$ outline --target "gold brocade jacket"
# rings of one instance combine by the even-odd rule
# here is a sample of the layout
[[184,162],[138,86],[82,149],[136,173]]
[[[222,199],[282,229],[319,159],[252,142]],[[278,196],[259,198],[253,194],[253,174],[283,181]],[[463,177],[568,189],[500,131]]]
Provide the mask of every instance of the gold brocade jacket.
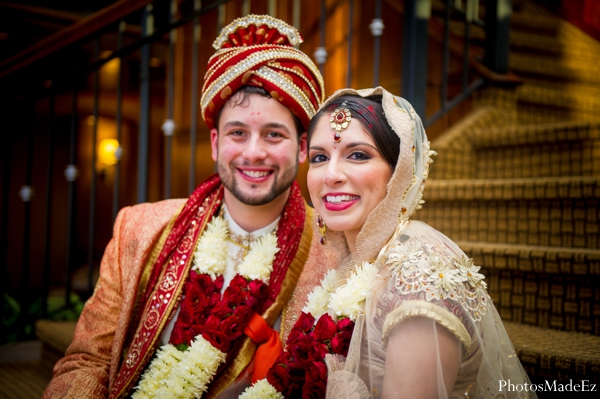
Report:
[[93,295],[86,303],[76,328],[74,339],[62,359],[58,361],[54,368],[54,376],[42,398],[104,398],[108,397],[110,383],[118,372],[128,333],[132,327],[132,318],[138,292],[138,286],[148,260],[170,221],[176,216],[185,203],[185,199],[173,199],[151,204],[146,203],[124,208],[119,212],[114,225],[113,236],[106,249],[101,263],[100,276]]

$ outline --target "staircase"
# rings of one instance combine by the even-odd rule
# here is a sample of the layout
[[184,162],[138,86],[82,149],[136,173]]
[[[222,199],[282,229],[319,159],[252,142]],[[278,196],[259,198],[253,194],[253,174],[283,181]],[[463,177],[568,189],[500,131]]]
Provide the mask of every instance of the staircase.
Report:
[[516,88],[488,87],[476,95],[473,112],[434,142],[431,147],[438,152],[424,194],[426,204],[417,217],[448,235],[479,265],[486,276],[489,291],[524,366],[533,382],[552,380],[564,383],[586,380],[594,384],[600,383],[600,236],[599,232],[600,166],[600,43],[531,0],[520,2],[512,17],[510,70],[524,79],[524,83]]

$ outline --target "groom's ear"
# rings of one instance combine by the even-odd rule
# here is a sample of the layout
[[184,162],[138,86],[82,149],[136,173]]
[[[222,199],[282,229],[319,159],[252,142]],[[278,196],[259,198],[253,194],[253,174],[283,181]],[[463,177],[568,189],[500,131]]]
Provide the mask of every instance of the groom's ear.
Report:
[[298,161],[300,164],[304,163],[307,157],[307,133],[303,132],[300,137],[299,142]]
[[218,132],[216,128],[212,128],[210,132],[211,148],[211,153],[213,161],[217,162],[218,156]]

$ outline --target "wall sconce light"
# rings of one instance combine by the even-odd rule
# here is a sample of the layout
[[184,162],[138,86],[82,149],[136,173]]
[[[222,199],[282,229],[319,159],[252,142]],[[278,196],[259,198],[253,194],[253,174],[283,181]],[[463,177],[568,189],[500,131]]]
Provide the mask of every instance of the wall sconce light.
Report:
[[100,174],[106,174],[106,168],[110,166],[114,165],[120,160],[121,151],[118,140],[114,139],[102,139],[98,145],[97,154],[97,169]]
[[119,142],[115,139],[102,139],[98,147],[98,163],[104,166],[109,166],[113,165],[117,163],[119,159],[117,155],[119,148]]

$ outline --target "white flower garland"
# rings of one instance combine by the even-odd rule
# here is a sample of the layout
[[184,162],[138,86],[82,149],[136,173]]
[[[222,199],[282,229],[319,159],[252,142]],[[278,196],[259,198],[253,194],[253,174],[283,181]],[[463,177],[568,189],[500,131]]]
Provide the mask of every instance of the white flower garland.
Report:
[[[377,276],[377,270],[373,263],[363,262],[350,276],[345,284],[334,289],[337,274],[335,270],[330,270],[321,281],[320,285],[315,287],[308,296],[307,305],[301,310],[306,313],[311,313],[317,322],[320,316],[327,313],[334,319],[350,318],[354,322],[362,310],[362,306],[371,292]],[[256,382],[255,384],[248,388],[240,395],[239,399],[257,399],[261,398],[278,399],[284,398],[265,378]]]
[[301,310],[306,313],[310,313],[317,321],[321,315],[327,313],[335,319],[341,319],[347,317],[354,321],[362,311],[363,304],[367,297],[371,292],[373,286],[377,275],[377,269],[372,263],[364,262],[353,271],[345,284],[335,288],[335,283],[337,276],[336,270],[330,270],[321,281],[321,285],[314,288],[308,296],[307,305]]
[[282,399],[285,397],[281,393],[276,390],[265,378],[258,381],[248,388],[240,395],[239,399]]
[[357,319],[358,315],[362,312],[362,307],[366,299],[372,291],[377,275],[377,269],[372,263],[364,262],[352,272],[345,285],[340,286],[331,295],[328,304],[328,312],[333,318],[341,319],[347,317],[353,321]]
[[136,391],[132,396],[133,399],[152,398],[178,398],[183,399],[199,397],[197,393],[204,393],[221,363],[225,361],[226,354],[215,348],[199,334],[191,344],[187,351],[183,352],[170,344],[162,346],[157,352],[156,358],[152,361],[151,365],[142,377]]
[[207,224],[205,231],[199,240],[194,255],[194,264],[191,268],[201,274],[208,274],[214,280],[225,272],[227,261],[227,256],[228,252],[227,245],[227,238],[229,235],[229,231],[227,223],[222,217],[213,217],[211,221]]
[[260,279],[263,283],[267,284],[273,268],[272,265],[274,257],[279,250],[277,246],[277,237],[272,234],[265,234],[259,239],[251,243],[249,252],[238,267],[237,272],[248,280],[256,280]]
[[335,269],[331,269],[322,280],[320,286],[316,286],[308,296],[306,306],[301,310],[312,315],[317,319],[328,311],[329,299],[335,288],[336,276],[337,274]]
[[[227,354],[220,351],[200,335],[196,336],[186,351],[181,351],[171,344],[167,344],[160,347],[150,365],[141,378],[132,399],[172,398],[200,398],[207,389],[220,365],[225,362]],[[225,272],[228,252],[227,241],[229,234],[227,223],[221,216],[215,216],[208,224],[196,247],[192,269],[201,274],[207,274],[214,280]],[[266,285],[272,271],[275,254],[280,250],[277,246],[277,237],[273,234],[266,234],[251,244],[249,252],[238,267],[238,274],[249,280],[261,279]],[[279,399],[277,391],[273,395],[262,394],[256,397]]]

